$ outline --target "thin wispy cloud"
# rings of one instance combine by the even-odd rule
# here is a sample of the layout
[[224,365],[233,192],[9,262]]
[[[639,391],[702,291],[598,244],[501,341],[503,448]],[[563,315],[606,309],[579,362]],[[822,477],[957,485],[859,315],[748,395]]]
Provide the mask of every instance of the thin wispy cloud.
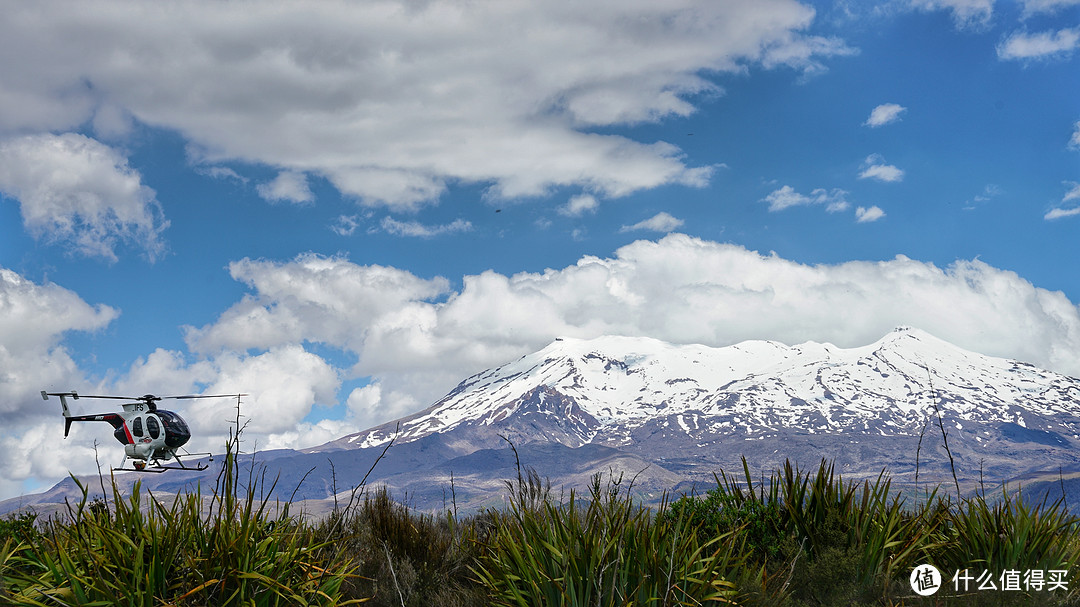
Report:
[[1055,31],[1047,31],[1035,33],[1017,32],[1011,35],[997,47],[998,58],[1005,60],[1034,60],[1056,58],[1071,55],[1073,51],[1080,47],[1080,28],[1069,28]]
[[948,10],[952,13],[954,22],[958,28],[963,29],[982,28],[988,26],[993,15],[994,0],[909,0],[911,6],[917,9],[930,11],[937,10]]
[[1061,201],[1060,205],[1047,212],[1044,216],[1044,220],[1053,220],[1080,215],[1080,183],[1076,182],[1068,181],[1063,183],[1068,189]]
[[1080,0],[1021,0],[1024,6],[1023,13],[1024,19],[1035,15],[1056,13],[1065,8],[1076,6],[1080,6]]
[[684,221],[673,216],[665,212],[661,212],[651,217],[632,225],[623,225],[618,232],[624,233],[638,231],[647,231],[663,233],[669,233],[683,226]]
[[1004,194],[1004,192],[1001,187],[995,184],[987,184],[981,192],[965,203],[964,210],[973,210],[985,203]]
[[402,221],[396,220],[391,217],[385,217],[380,224],[381,230],[394,235],[423,238],[431,238],[437,236],[471,231],[473,227],[472,223],[466,220],[458,219],[448,224],[428,225],[415,221]]

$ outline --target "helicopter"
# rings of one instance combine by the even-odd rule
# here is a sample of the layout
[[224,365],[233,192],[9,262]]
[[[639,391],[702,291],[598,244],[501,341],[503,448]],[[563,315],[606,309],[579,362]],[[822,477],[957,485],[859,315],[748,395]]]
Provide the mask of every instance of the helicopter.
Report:
[[[238,399],[244,394],[214,395],[190,395],[161,397],[149,394],[139,397],[88,395],[80,395],[75,391],[60,393],[50,393],[43,390],[40,394],[45,401],[51,396],[59,397],[65,421],[64,439],[68,438],[72,422],[95,421],[109,422],[114,428],[113,436],[125,447],[125,458],[120,467],[113,470],[160,473],[172,469],[199,471],[208,468],[205,463],[190,467],[182,461],[177,451],[190,440],[191,434],[186,422],[177,413],[158,408],[156,402],[163,400],[233,397]],[[122,412],[82,415],[71,415],[66,398],[76,400],[83,398],[125,400]],[[123,466],[130,458],[132,465],[131,469]],[[192,454],[185,451],[184,456],[205,455],[211,454]],[[163,464],[174,459],[175,465]]]

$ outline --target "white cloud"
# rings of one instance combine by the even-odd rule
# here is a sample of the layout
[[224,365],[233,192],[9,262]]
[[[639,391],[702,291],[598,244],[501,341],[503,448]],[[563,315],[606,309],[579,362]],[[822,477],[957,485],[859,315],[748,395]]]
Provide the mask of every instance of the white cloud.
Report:
[[820,188],[815,189],[807,196],[794,190],[791,186],[785,185],[766,196],[763,201],[769,203],[769,211],[774,212],[781,211],[791,207],[824,204],[828,212],[840,212],[850,207],[846,198],[847,192],[840,189],[834,189],[830,191]]
[[1005,60],[1034,60],[1067,55],[1076,49],[1080,47],[1080,28],[1072,28],[1031,34],[1024,32],[1016,32],[1003,41],[997,48],[998,58]]
[[88,472],[94,458],[90,444],[72,444],[71,448],[57,449],[57,442],[62,436],[59,404],[43,402],[39,394],[42,389],[64,390],[86,386],[86,376],[63,345],[64,337],[73,332],[95,332],[103,329],[119,316],[119,311],[105,305],[90,305],[72,291],[51,283],[38,284],[8,269],[0,268],[0,414],[5,428],[0,435],[0,498],[19,493],[25,479],[40,476],[58,480],[67,474],[68,468]]
[[256,190],[260,197],[271,202],[309,203],[314,200],[314,196],[309,187],[306,175],[292,171],[282,171],[274,180],[256,186]]
[[[491,271],[461,277],[461,287],[452,291],[446,278],[425,279],[396,268],[357,265],[345,259],[304,255],[287,262],[241,260],[229,269],[252,290],[211,325],[188,331],[190,348],[206,357],[190,363],[182,353],[159,350],[134,363],[124,376],[94,390],[133,389],[148,383],[178,392],[249,393],[242,411],[250,422],[248,437],[262,448],[273,446],[303,447],[429,406],[466,376],[541,348],[558,336],[643,335],[674,342],[724,346],[748,339],[771,339],[791,344],[812,340],[849,348],[873,342],[897,325],[913,325],[970,350],[1024,360],[1065,374],[1080,375],[1080,309],[1062,293],[1039,288],[1015,274],[976,260],[960,260],[945,268],[899,256],[887,261],[808,265],[726,244],[671,233],[658,241],[636,240],[606,258],[586,256],[563,268],[506,275]],[[114,310],[85,304],[74,294],[54,285],[34,285],[9,272],[0,276],[0,305],[11,324],[0,331],[0,400],[17,408],[3,411],[8,430],[0,440],[0,491],[12,491],[25,477],[60,479],[68,472],[84,473],[93,471],[93,438],[108,438],[108,427],[81,426],[60,450],[50,449],[60,432],[57,403],[43,403],[35,393],[42,388],[82,388],[86,379],[58,344],[65,331],[100,329],[116,315]],[[190,450],[218,449],[235,411],[228,400],[194,400],[176,406],[197,432]],[[315,406],[334,403],[343,377],[371,377],[371,382],[348,395],[345,419],[314,424],[303,421]],[[357,363],[345,370],[314,351],[339,350]],[[54,325],[39,328],[18,319],[36,316],[55,318]],[[119,454],[109,444],[102,453],[105,465],[115,465]],[[87,413],[98,403],[80,400]],[[53,314],[52,305],[70,316]]]
[[983,203],[991,200],[996,197],[1001,196],[1004,192],[1001,187],[995,184],[987,184],[981,193],[976,195],[970,200],[965,203],[964,210],[973,210]]
[[874,179],[879,181],[891,183],[901,181],[904,176],[904,171],[893,165],[885,164],[884,158],[878,154],[872,154],[866,158],[863,164],[863,169],[858,176],[859,179]]
[[1080,215],[1080,183],[1074,182],[1064,182],[1069,189],[1064,196],[1062,202],[1066,206],[1053,208],[1044,215],[1044,220],[1051,220]]
[[588,213],[595,213],[599,207],[599,203],[594,196],[587,194],[581,194],[573,197],[563,206],[558,209],[558,213],[565,216],[574,217],[578,217]]
[[34,401],[40,389],[53,387],[57,381],[81,377],[81,373],[62,344],[63,336],[72,331],[91,332],[103,329],[119,315],[119,311],[109,306],[88,304],[72,291],[51,283],[37,284],[10,270],[0,267],[0,411],[8,421],[20,416],[38,414],[43,410]]
[[1080,151],[1080,121],[1077,121],[1074,125],[1074,129],[1069,141],[1068,145],[1069,149],[1074,150]]
[[910,0],[911,6],[917,9],[926,10],[948,10],[952,12],[954,21],[957,27],[962,28],[984,27],[988,25],[993,13],[994,0]]
[[254,163],[328,179],[337,188],[366,204],[410,208],[435,201],[451,182],[489,184],[493,196],[531,196],[569,185],[612,197],[665,184],[705,185],[713,168],[688,166],[680,149],[670,144],[586,132],[593,127],[631,124],[693,114],[697,96],[721,92],[705,75],[786,66],[808,72],[821,71],[825,58],[854,52],[839,40],[808,36],[815,10],[794,0],[635,2],[607,3],[602,10],[581,2],[410,2],[403,0],[358,3],[333,0],[313,4],[276,1],[237,4],[203,0],[169,4],[92,0],[76,3],[46,0],[9,6],[0,25],[0,49],[22,60],[0,64],[0,133],[71,129],[91,121],[117,126],[116,116],[176,132],[187,140],[195,164]]
[[[312,341],[326,343],[343,348],[357,349],[362,336],[356,334],[354,327],[361,326],[375,318],[400,311],[410,303],[438,297],[448,292],[449,282],[442,278],[426,280],[399,269],[374,265],[358,266],[340,258],[305,254],[288,263],[280,264],[269,261],[244,259],[229,265],[231,277],[246,284],[260,294],[255,298],[246,298],[225,311],[215,324],[200,329],[186,327],[186,340],[193,351],[207,353],[223,350],[242,351],[250,349],[267,349],[276,345]],[[274,302],[289,302],[284,307]]]
[[61,244],[82,255],[116,261],[116,248],[121,243],[129,243],[142,248],[151,260],[165,250],[160,235],[169,225],[163,218],[153,190],[142,184],[140,174],[129,166],[126,158],[114,149],[82,135],[69,133],[61,135],[32,135],[0,141],[0,192],[19,201],[25,227],[35,238]]
[[444,234],[467,232],[473,229],[471,222],[459,218],[448,224],[436,225],[427,225],[414,221],[402,221],[396,220],[391,217],[385,217],[381,222],[381,227],[385,232],[397,235],[424,238],[429,238]]
[[883,126],[900,120],[900,116],[907,108],[894,103],[886,103],[875,107],[868,118],[863,124],[864,126],[875,127]]
[[1067,202],[1075,200],[1080,200],[1080,183],[1074,182],[1063,182],[1070,188],[1063,198],[1063,202]]
[[[349,400],[356,424],[372,424],[429,405],[468,375],[541,348],[557,336],[644,335],[679,343],[729,344],[748,339],[773,339],[791,344],[813,339],[847,347],[869,344],[899,324],[917,326],[968,349],[999,356],[1016,357],[1063,373],[1080,374],[1074,354],[1080,346],[1080,310],[1061,293],[1037,288],[1015,274],[977,261],[957,261],[946,269],[900,256],[889,261],[810,266],[728,245],[672,234],[657,242],[638,241],[619,249],[612,258],[583,257],[570,267],[509,276],[490,271],[463,277],[461,289],[447,293],[445,280],[426,281],[401,270],[355,265],[343,259],[303,257],[291,263],[245,262],[241,275],[256,291],[212,324],[193,333],[193,346],[223,344],[231,349],[278,348],[305,339],[346,350],[359,361],[349,375],[373,378],[373,385]],[[859,214],[868,218],[877,213],[872,206]],[[315,260],[322,266],[318,273],[308,266]],[[432,300],[433,293],[447,294],[445,299]]]
[[[316,404],[331,404],[336,402],[336,394],[341,382],[338,372],[323,358],[306,350],[298,344],[289,344],[271,348],[265,352],[251,356],[228,353],[215,357],[213,361],[216,372],[214,380],[206,389],[206,393],[219,394],[246,392],[244,411],[250,421],[248,428],[255,436],[289,431],[295,429]],[[186,416],[194,431],[198,431],[209,440],[219,444],[224,437],[221,422],[223,405],[232,405],[213,399],[191,401],[185,408],[191,414]]]
[[860,206],[855,209],[857,223],[865,223],[877,221],[885,216],[884,210],[876,206],[873,206],[866,208]]
[[1049,210],[1044,216],[1044,220],[1054,220],[1073,216],[1080,215],[1080,206],[1066,209],[1062,208],[1056,208]]
[[330,230],[341,236],[351,236],[360,225],[360,215],[340,215],[334,223],[330,225]]
[[621,227],[619,231],[623,233],[633,231],[641,231],[641,230],[665,233],[671,232],[679,228],[684,224],[683,220],[677,218],[665,212],[660,212],[652,217],[632,225],[625,225]]
[[243,184],[247,184],[249,180],[239,174],[234,170],[227,167],[212,166],[206,167],[197,165],[194,169],[196,173],[218,179],[231,180]]
[[1080,5],[1080,0],[1023,0],[1024,9],[1023,14],[1025,18],[1038,14],[1047,13],[1054,13],[1064,8]]

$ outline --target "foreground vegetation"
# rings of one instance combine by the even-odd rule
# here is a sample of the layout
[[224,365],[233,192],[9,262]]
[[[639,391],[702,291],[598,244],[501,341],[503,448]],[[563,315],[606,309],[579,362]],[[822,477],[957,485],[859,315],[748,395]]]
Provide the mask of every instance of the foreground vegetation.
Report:
[[[358,487],[353,499],[324,519],[313,520],[260,498],[267,481],[250,471],[242,475],[230,454],[211,496],[181,495],[169,507],[136,488],[124,499],[114,490],[110,502],[86,500],[69,507],[68,516],[43,522],[28,513],[0,521],[0,605],[210,606],[227,605],[532,606],[839,605],[1080,605],[1080,520],[1067,513],[1060,502],[1033,506],[1011,497],[956,500],[933,493],[913,504],[902,501],[886,475],[860,485],[843,482],[827,461],[808,473],[788,465],[764,482],[754,482],[746,463],[738,478],[721,473],[715,487],[702,496],[684,496],[651,510],[634,501],[632,482],[617,476],[596,476],[584,494],[557,500],[536,472],[519,469],[515,481],[508,483],[509,508],[469,516],[417,514],[382,490],[365,493]],[[941,590],[932,597],[917,597],[908,581],[914,567],[929,562],[942,572]],[[953,573],[967,569],[973,579],[988,571],[999,590],[954,589]],[[1028,571],[1040,571],[1066,588],[1036,587]],[[1015,582],[1019,590],[1000,589]]]

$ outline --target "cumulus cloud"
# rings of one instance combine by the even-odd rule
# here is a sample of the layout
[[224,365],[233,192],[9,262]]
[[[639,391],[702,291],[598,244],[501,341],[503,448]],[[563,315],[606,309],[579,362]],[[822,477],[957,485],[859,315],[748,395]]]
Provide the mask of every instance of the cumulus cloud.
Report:
[[308,203],[314,201],[314,196],[310,189],[306,176],[302,173],[291,171],[282,171],[274,180],[256,186],[256,190],[260,197],[271,202]]
[[78,469],[93,461],[90,445],[77,445],[70,450],[56,450],[55,443],[62,435],[62,427],[58,421],[59,405],[42,402],[38,392],[44,388],[64,390],[85,385],[85,375],[63,344],[64,337],[73,332],[95,332],[103,329],[119,316],[119,311],[106,305],[90,305],[74,292],[52,283],[36,283],[11,270],[0,267],[0,415],[4,422],[4,431],[0,437],[0,496],[17,494],[24,479],[34,476],[46,476],[57,480],[67,474],[67,466]]
[[264,260],[243,259],[229,265],[230,276],[254,289],[258,296],[246,298],[228,309],[214,324],[200,329],[186,327],[186,341],[193,351],[207,353],[224,350],[243,351],[250,349],[267,349],[273,346],[308,341],[326,343],[343,348],[357,349],[364,336],[356,334],[352,327],[362,326],[373,318],[401,312],[408,304],[438,297],[448,292],[449,284],[445,278],[422,279],[407,271],[375,265],[361,266],[353,264],[342,258],[304,254],[285,264]]
[[660,212],[652,217],[632,225],[624,225],[618,230],[622,233],[633,231],[651,231],[665,233],[671,232],[677,229],[683,225],[683,220],[677,218],[665,212]]
[[900,116],[907,108],[894,103],[886,103],[875,107],[868,118],[863,124],[865,126],[874,127],[874,128],[886,125],[900,120]]
[[1016,32],[1003,41],[997,48],[998,58],[1005,60],[1034,60],[1058,57],[1070,54],[1080,46],[1080,28],[1069,28],[1056,31],[1048,31],[1031,34],[1026,32]]
[[[730,344],[747,339],[773,339],[787,343],[824,340],[846,348],[873,342],[898,324],[917,326],[963,347],[992,355],[1013,357],[1076,376],[1080,371],[1074,354],[1080,346],[1080,309],[1061,293],[1038,288],[1015,274],[977,260],[959,261],[945,268],[899,256],[891,261],[806,265],[739,247],[673,234],[658,241],[638,241],[621,248],[610,258],[584,257],[568,267],[510,276],[490,271],[462,277],[461,288],[450,292],[444,279],[425,280],[398,269],[356,265],[342,258],[302,257],[290,262],[245,262],[233,272],[255,290],[214,323],[188,334],[194,348],[225,345],[232,350],[281,348],[304,339],[340,348],[357,357],[349,376],[373,378],[371,384],[349,398],[357,425],[375,423],[430,405],[463,377],[543,347],[557,336],[644,335],[679,343]],[[859,214],[871,218],[877,213],[872,206]]]
[[[594,127],[642,123],[693,114],[695,97],[722,92],[706,75],[784,66],[807,72],[821,71],[827,58],[853,52],[840,40],[808,35],[815,11],[794,0],[681,1],[672,3],[610,3],[601,11],[586,3],[563,1],[528,3],[387,0],[373,4],[333,0],[312,4],[287,2],[229,3],[201,0],[168,5],[101,0],[75,3],[46,0],[10,6],[0,27],[0,50],[23,59],[0,64],[0,133],[71,129],[87,123],[116,125],[115,116],[170,130],[186,138],[195,164],[254,163],[323,178],[364,204],[412,208],[435,201],[451,182],[490,185],[491,196],[535,196],[559,187],[576,187],[608,197],[666,184],[705,185],[713,168],[688,166],[678,146],[589,131]],[[282,199],[304,199],[303,189],[285,190]]]
[[827,212],[837,212],[845,210],[850,206],[846,198],[847,192],[840,189],[833,189],[829,191],[822,188],[815,189],[808,195],[801,194],[787,184],[765,196],[763,201],[769,203],[769,211],[774,212],[781,211],[796,206],[818,205],[825,204]]
[[862,166],[862,170],[857,177],[860,179],[873,179],[884,182],[898,182],[902,180],[904,176],[904,171],[893,165],[886,164],[884,158],[878,154],[872,154],[865,159]]
[[108,306],[88,304],[72,291],[51,283],[37,284],[13,271],[0,267],[0,413],[4,414],[6,421],[37,410],[26,407],[43,387],[65,378],[77,378],[80,374],[75,363],[61,343],[64,336],[70,332],[92,332],[101,330],[119,316],[119,311]]
[[95,140],[78,134],[24,136],[0,141],[0,193],[19,201],[24,225],[35,238],[62,245],[74,253],[117,261],[116,248],[123,243],[140,247],[151,260],[164,251],[164,244],[160,236],[167,227],[154,191],[142,183],[140,174],[129,166],[126,158],[118,151]]
[[877,221],[885,216],[884,210],[876,206],[872,206],[868,208],[862,207],[860,206],[855,209],[856,219],[858,223],[867,223]]

